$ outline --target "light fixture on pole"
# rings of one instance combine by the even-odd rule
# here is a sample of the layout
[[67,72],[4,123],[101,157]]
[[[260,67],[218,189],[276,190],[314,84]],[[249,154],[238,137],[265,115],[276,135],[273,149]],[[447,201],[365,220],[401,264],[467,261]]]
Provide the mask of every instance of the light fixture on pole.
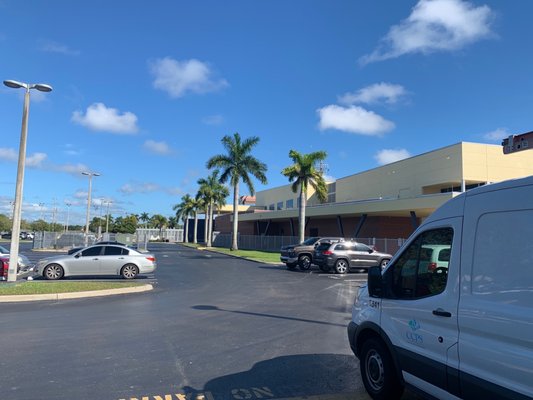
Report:
[[86,214],[86,218],[85,239],[85,246],[88,246],[89,224],[90,222],[89,217],[90,219],[91,192],[92,188],[92,177],[95,176],[100,176],[100,174],[99,173],[89,172],[82,172],[83,175],[85,175],[89,177],[88,198]]
[[36,89],[43,92],[48,92],[52,91],[52,86],[45,84],[32,84],[24,83],[12,80],[4,80],[4,85],[11,88],[24,88],[26,92],[25,91],[23,110],[20,142],[17,173],[13,218],[12,234],[12,238],[10,250],[10,257],[7,281],[16,281],[16,277],[19,255],[20,226],[21,220],[24,175],[26,152],[27,132],[30,97],[30,89]]

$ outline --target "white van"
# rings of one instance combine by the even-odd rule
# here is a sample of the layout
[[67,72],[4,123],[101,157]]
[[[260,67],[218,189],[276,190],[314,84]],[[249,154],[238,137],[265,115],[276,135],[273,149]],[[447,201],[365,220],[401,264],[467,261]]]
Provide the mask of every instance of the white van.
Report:
[[[348,330],[351,348],[360,361],[362,380],[368,392],[373,399],[400,399],[405,385],[432,398],[445,399],[533,399],[533,177],[483,186],[464,193],[449,201],[437,210],[417,229],[384,270],[374,267],[369,270],[368,285],[361,288],[355,301]],[[427,249],[446,249],[435,268],[428,268]]]

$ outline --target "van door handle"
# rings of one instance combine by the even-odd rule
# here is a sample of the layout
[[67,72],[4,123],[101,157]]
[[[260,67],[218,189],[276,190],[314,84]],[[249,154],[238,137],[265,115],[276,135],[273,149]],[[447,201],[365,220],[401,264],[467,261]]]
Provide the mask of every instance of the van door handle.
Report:
[[443,310],[444,309],[439,308],[437,309],[432,311],[433,315],[445,317],[451,317],[452,315],[451,313]]

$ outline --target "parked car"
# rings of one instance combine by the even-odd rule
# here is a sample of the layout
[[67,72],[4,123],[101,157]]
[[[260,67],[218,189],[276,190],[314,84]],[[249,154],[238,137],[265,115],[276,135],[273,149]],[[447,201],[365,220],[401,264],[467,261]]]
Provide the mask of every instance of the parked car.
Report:
[[[7,280],[8,276],[9,262],[9,256],[0,256],[0,280]],[[22,273],[29,273],[30,271],[30,267],[26,266],[21,266],[19,262],[19,264],[17,267],[17,275],[18,275]]]
[[114,275],[121,276],[125,279],[131,279],[135,278],[140,274],[152,273],[156,268],[156,260],[154,255],[139,252],[122,245],[114,245],[99,244],[83,248],[76,253],[42,259],[35,265],[34,272],[38,275],[50,280],[55,280],[70,276],[83,276]]
[[532,243],[533,231],[533,176],[493,184],[469,190],[450,200],[434,212],[411,236],[385,269],[373,268],[369,269],[367,285],[360,288],[352,309],[352,320],[347,328],[351,349],[360,360],[360,371],[365,388],[373,399],[400,399],[405,386],[409,385],[433,398],[533,399],[533,295]]
[[[25,269],[32,266],[29,260],[25,255],[21,254],[19,254],[18,261],[18,267],[24,269]],[[4,257],[8,259],[9,259],[9,257],[10,253],[8,249],[2,246],[0,246],[0,257]]]
[[351,269],[367,269],[373,266],[385,267],[392,257],[392,255],[376,251],[372,248],[364,244],[353,241],[345,241],[328,245],[319,245],[315,251],[315,261],[323,271],[331,271],[332,269],[339,274],[344,274]]
[[285,246],[281,248],[280,257],[281,262],[285,263],[288,269],[294,269],[297,265],[303,270],[309,270],[313,262],[314,249],[320,244],[325,242],[329,243],[341,241],[345,239],[338,237],[312,237],[299,244]]

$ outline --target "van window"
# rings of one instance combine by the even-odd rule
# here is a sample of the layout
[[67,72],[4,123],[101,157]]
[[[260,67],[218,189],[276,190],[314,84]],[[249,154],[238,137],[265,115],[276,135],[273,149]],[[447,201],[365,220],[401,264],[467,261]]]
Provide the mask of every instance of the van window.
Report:
[[390,285],[390,297],[401,299],[414,299],[436,295],[443,292],[446,286],[449,260],[453,236],[453,228],[442,228],[424,232],[419,235],[403,252],[394,264],[390,266],[386,273],[386,278]]
[[477,295],[482,295],[484,299],[531,308],[531,296],[533,285],[533,210],[519,210],[513,211],[484,214],[479,218],[476,233],[472,271],[472,294]]

